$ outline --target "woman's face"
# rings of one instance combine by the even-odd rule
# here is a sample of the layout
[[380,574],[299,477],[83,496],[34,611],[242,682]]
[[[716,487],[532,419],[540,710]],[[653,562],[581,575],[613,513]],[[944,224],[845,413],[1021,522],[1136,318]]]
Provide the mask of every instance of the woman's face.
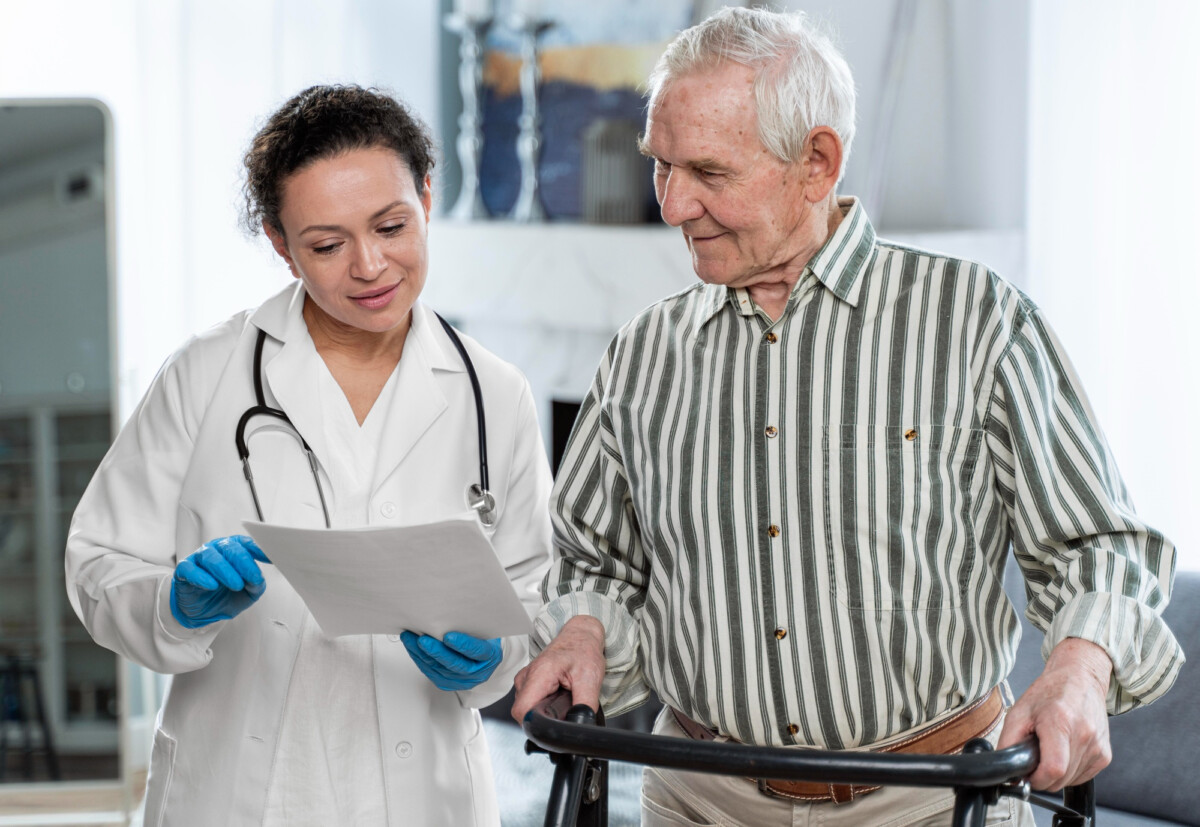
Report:
[[314,162],[284,179],[279,216],[284,235],[265,227],[275,249],[288,264],[294,276],[303,281],[312,309],[349,334],[359,331],[384,333],[408,326],[410,312],[425,283],[427,271],[427,234],[431,203],[431,189],[428,175],[419,193],[406,162],[391,149],[381,147],[353,150]]

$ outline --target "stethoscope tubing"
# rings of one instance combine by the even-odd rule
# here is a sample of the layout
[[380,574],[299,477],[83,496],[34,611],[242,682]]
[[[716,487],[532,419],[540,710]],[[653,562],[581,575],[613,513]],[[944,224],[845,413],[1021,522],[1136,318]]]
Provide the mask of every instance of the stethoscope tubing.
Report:
[[[267,332],[259,328],[253,355],[253,377],[256,404],[242,413],[235,430],[235,444],[252,497],[256,513],[260,522],[264,519],[249,460],[250,453],[245,434],[249,422],[256,416],[269,416],[277,419],[289,426],[301,443],[316,485],[326,527],[332,527],[315,457],[309,445],[284,411],[266,405],[262,377],[262,356]],[[493,518],[494,499],[490,493],[487,456],[485,415],[481,386],[472,361],[456,331],[440,314],[434,313],[462,359],[472,387],[476,411],[478,439],[480,482],[478,486],[470,486],[471,494],[477,499],[470,505],[478,511],[481,521],[486,525],[492,525]]]

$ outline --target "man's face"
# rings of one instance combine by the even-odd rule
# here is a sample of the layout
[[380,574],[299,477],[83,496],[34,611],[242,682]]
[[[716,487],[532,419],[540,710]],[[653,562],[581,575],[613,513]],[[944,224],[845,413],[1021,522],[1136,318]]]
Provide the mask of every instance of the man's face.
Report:
[[651,105],[642,150],[655,160],[655,190],[664,221],[681,228],[691,251],[694,269],[703,282],[742,288],[777,279],[783,271],[803,268],[811,254],[812,222],[817,219],[806,195],[805,162],[784,163],[771,154],[758,139],[752,69],[728,62],[713,69],[675,79],[662,88]]

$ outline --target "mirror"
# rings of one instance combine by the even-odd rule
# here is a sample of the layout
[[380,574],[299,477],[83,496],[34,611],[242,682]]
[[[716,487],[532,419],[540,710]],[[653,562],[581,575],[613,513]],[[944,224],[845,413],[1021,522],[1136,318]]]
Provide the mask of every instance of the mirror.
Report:
[[118,671],[117,656],[94,643],[71,609],[64,590],[63,551],[73,509],[112,439],[114,404],[111,335],[112,239],[110,121],[107,110],[94,100],[0,100],[0,784],[120,779]]

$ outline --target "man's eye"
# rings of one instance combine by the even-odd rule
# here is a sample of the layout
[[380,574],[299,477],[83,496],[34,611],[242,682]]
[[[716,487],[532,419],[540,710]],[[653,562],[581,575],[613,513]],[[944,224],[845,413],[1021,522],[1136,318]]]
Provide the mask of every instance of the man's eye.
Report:
[[670,170],[670,164],[656,159],[654,166],[655,175],[661,176],[669,174]]

